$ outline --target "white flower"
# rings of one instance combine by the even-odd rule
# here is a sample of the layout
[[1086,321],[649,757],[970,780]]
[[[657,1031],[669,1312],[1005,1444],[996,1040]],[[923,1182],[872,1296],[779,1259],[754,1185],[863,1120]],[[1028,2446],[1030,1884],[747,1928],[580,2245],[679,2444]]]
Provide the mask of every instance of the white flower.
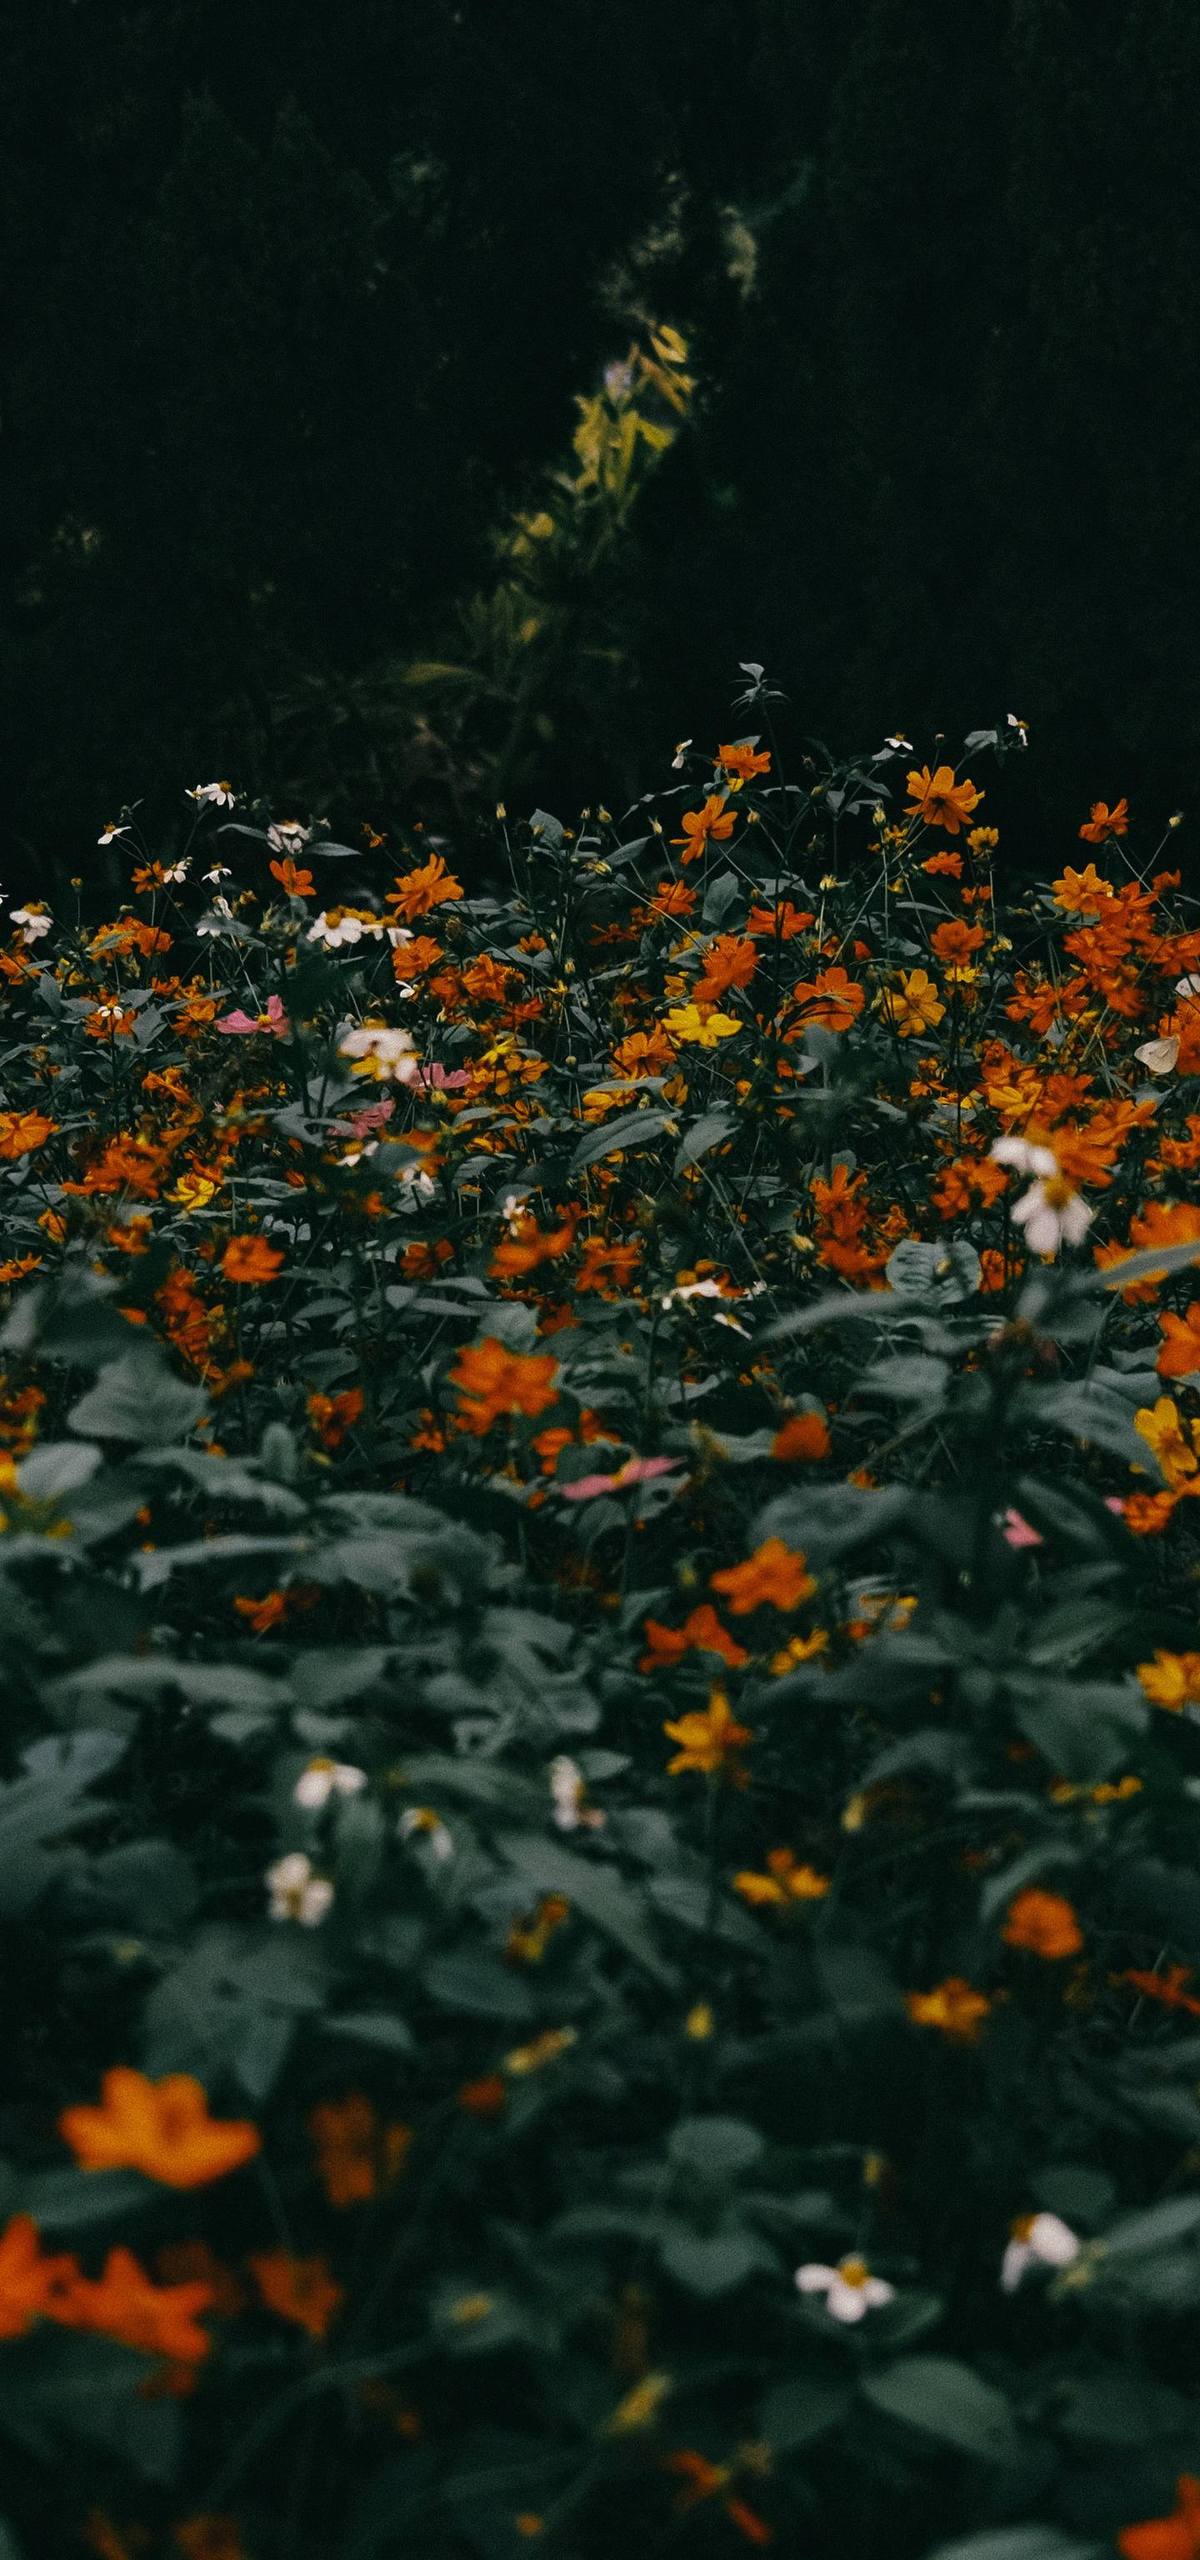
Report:
[[163,867],[162,880],[165,885],[180,885],[187,879],[190,866],[189,861],[185,857],[172,865]]
[[405,1206],[411,1208],[431,1200],[436,1196],[436,1184],[429,1174],[414,1164],[408,1164],[401,1169],[398,1180],[397,1188],[406,1195]]
[[217,863],[202,875],[204,882],[210,884],[215,884],[232,876],[230,867]]
[[1178,1036],[1169,1035],[1147,1041],[1135,1050],[1135,1057],[1152,1075],[1161,1076],[1171,1073],[1177,1062],[1181,1044]]
[[603,1812],[586,1804],[586,1786],[578,1766],[568,1755],[558,1755],[550,1764],[549,1775],[555,1826],[564,1832],[580,1828],[597,1829],[603,1826],[605,1818]]
[[672,769],[678,771],[683,769],[687,751],[693,742],[690,737],[677,743],[675,754],[672,760]]
[[1011,712],[1006,715],[1006,725],[1018,732],[1023,747],[1028,744],[1028,722]]
[[415,937],[409,928],[390,923],[386,928],[386,939],[393,949],[401,948],[413,941]]
[[1039,2212],[1017,2218],[1010,2227],[1010,2238],[1003,2256],[1000,2281],[1003,2290],[1010,2293],[1017,2288],[1028,2269],[1035,2264],[1062,2269],[1079,2255],[1081,2242],[1068,2225],[1053,2213]]
[[857,2323],[871,2309],[882,2306],[894,2299],[895,2289],[883,2279],[873,2276],[864,2260],[857,2256],[847,2256],[835,2267],[814,2263],[803,2265],[796,2271],[795,2284],[802,2294],[823,2294],[830,2316],[842,2323]]
[[1200,997],[1200,976],[1188,975],[1176,982],[1175,993],[1184,999]]
[[410,1033],[402,1028],[391,1028],[377,1024],[365,1024],[347,1031],[339,1040],[339,1054],[356,1062],[355,1072],[378,1081],[392,1080],[411,1086],[417,1081],[419,1066],[415,1044]]
[[663,1296],[660,1303],[664,1310],[668,1310],[675,1304],[688,1302],[697,1298],[721,1298],[724,1293],[719,1283],[710,1278],[695,1283],[680,1285]]
[[912,742],[897,732],[885,738],[884,747],[873,760],[883,760],[889,755],[903,752],[914,753]]
[[334,1888],[329,1880],[316,1874],[309,1858],[303,1852],[291,1852],[279,1859],[267,1870],[265,1879],[270,1897],[270,1917],[277,1920],[290,1919],[308,1927],[316,1926],[326,1917],[334,1899]]
[[50,932],[53,920],[47,908],[41,902],[31,901],[27,906],[12,911],[11,922],[22,929],[22,940],[27,945],[31,945]]
[[97,839],[98,845],[104,846],[129,832],[128,826],[114,822],[107,822]]
[[365,934],[381,935],[384,930],[381,920],[367,911],[337,907],[322,911],[309,928],[307,940],[324,943],[329,948],[349,947],[357,944]]
[[401,1815],[397,1834],[403,1839],[419,1837],[425,1841],[432,1857],[439,1863],[444,1863],[454,1856],[454,1843],[448,1828],[430,1807],[410,1807]]
[[231,807],[235,804],[236,794],[231,784],[226,779],[188,789],[186,794],[199,804],[208,804]]
[[311,830],[295,821],[272,822],[267,831],[267,841],[273,851],[282,855],[293,854],[307,846],[311,840]]
[[1032,1253],[1047,1257],[1055,1256],[1064,1242],[1072,1245],[1081,1244],[1093,1219],[1093,1212],[1065,1176],[1057,1172],[1046,1180],[1037,1180],[1012,1210],[1013,1223],[1024,1228],[1027,1246]]
[[232,910],[226,897],[217,896],[209,913],[197,921],[196,934],[201,937],[217,937],[234,922]]
[[305,1810],[322,1811],[332,1797],[351,1797],[359,1793],[367,1783],[366,1772],[355,1765],[338,1763],[328,1756],[318,1754],[309,1761],[295,1785],[294,1801]]
[[370,1141],[351,1148],[343,1152],[336,1160],[342,1168],[352,1168],[378,1151],[378,1141]]
[[1058,1174],[1058,1160],[1050,1149],[1033,1144],[1018,1136],[1010,1135],[996,1139],[989,1152],[992,1160],[1028,1175],[1046,1178]]

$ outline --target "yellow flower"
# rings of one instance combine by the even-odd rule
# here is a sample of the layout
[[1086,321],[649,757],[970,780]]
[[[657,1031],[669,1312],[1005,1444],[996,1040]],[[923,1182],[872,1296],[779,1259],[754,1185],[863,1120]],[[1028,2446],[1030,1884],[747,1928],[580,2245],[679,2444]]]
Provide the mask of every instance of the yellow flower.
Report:
[[618,2404],[604,2424],[604,2434],[609,2435],[624,2435],[642,2431],[653,2423],[664,2400],[671,2387],[670,2377],[663,2372],[651,2372],[634,2385]]
[[545,2030],[528,2045],[513,2049],[504,2058],[503,2068],[511,2076],[528,2076],[559,2057],[577,2041],[577,2031],[573,2027],[555,2030]]
[[974,2042],[990,2007],[989,2000],[960,1977],[949,1977],[927,1994],[913,1993],[906,1995],[905,2006],[914,2025],[938,2029],[952,2041],[965,2043]]
[[1152,1408],[1141,1408],[1134,1415],[1134,1426],[1156,1459],[1168,1486],[1174,1489],[1200,1470],[1195,1444],[1195,1425],[1185,1424],[1173,1399],[1161,1396]]
[[934,1027],[944,1018],[946,1008],[939,999],[937,988],[924,969],[914,969],[897,988],[882,990],[877,1000],[879,1009],[901,1039]]
[[1180,1712],[1185,1706],[1200,1706],[1200,1652],[1175,1653],[1156,1647],[1153,1661],[1138,1664],[1137,1675],[1145,1696],[1151,1703],[1174,1712]]
[[829,1878],[806,1864],[798,1864],[793,1852],[785,1847],[769,1852],[767,1859],[767,1873],[742,1871],[733,1878],[734,1890],[755,1907],[821,1899],[829,1892]]
[[829,1638],[827,1630],[819,1629],[806,1636],[797,1635],[790,1639],[788,1644],[771,1657],[769,1668],[774,1675],[780,1676],[816,1657],[828,1648]]
[[743,1027],[739,1020],[717,1011],[702,1010],[694,1002],[670,1009],[664,1017],[663,1029],[674,1042],[695,1044],[705,1049],[715,1048],[719,1042],[737,1034]]
[[172,1189],[169,1195],[174,1202],[188,1210],[198,1210],[208,1205],[217,1192],[218,1186],[214,1179],[198,1173],[182,1175]]
[[738,1761],[738,1751],[752,1740],[751,1730],[735,1722],[725,1690],[718,1684],[713,1688],[707,1709],[690,1711],[674,1722],[666,1722],[662,1730],[682,1747],[668,1765],[669,1775],[690,1771],[714,1777],[725,1775],[738,1785],[746,1782]]

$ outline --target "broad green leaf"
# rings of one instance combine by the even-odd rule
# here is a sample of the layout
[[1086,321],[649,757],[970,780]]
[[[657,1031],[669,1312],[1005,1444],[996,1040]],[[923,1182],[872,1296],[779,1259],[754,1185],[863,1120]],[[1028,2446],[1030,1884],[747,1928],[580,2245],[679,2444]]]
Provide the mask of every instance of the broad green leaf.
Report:
[[863,2396],[886,2415],[986,2463],[1010,2464],[1019,2457],[1020,2446],[1007,2400],[993,2385],[982,2380],[970,2366],[943,2356],[910,2356],[867,2376],[861,2385]]

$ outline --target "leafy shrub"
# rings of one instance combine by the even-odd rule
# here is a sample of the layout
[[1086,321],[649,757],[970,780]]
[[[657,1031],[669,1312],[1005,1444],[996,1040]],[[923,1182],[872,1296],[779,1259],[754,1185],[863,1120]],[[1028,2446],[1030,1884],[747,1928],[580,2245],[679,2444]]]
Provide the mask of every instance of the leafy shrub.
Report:
[[130,905],[99,928],[15,908],[5,976],[1,1631],[8,1704],[0,1824],[7,2092],[0,2114],[0,2490],[14,2552],[455,2560],[759,2547],[983,2560],[1171,2560],[1195,2550],[1200,2217],[1197,1543],[1189,1500],[1200,1486],[1198,1112],[1200,933],[1163,850],[1134,861],[1124,803],[1094,810],[1052,886],[1010,895],[978,774],[1024,743],[1016,724],[968,740],[968,767],[918,766],[903,739],[844,769],[775,770],[768,685],[752,668],[736,737],[631,816],[502,828],[507,893],[467,897],[436,846],[348,846],[199,786],[191,852],[164,866],[124,815],[104,832],[133,854]]

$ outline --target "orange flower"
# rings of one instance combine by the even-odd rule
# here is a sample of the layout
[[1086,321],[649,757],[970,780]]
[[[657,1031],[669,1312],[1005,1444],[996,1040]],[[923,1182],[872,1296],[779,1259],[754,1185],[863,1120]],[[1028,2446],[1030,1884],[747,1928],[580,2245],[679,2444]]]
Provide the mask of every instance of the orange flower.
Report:
[[935,876],[962,878],[963,858],[958,852],[942,851],[924,860],[921,865],[923,872]]
[[490,1337],[461,1351],[450,1377],[460,1397],[462,1427],[481,1437],[502,1414],[537,1416],[556,1400],[557,1363],[552,1355],[511,1353],[500,1340]]
[[983,928],[976,924],[968,924],[964,919],[952,918],[935,928],[931,936],[931,948],[939,960],[947,967],[962,967],[968,964],[973,954],[980,949],[986,939]]
[[757,751],[750,742],[719,745],[716,762],[723,768],[726,774],[735,777],[740,782],[751,780],[770,771],[771,757],[769,751]]
[[135,2070],[115,2066],[103,2075],[101,2105],[68,2107],[59,2118],[59,2131],[85,2170],[132,2168],[159,2182],[180,2189],[196,2188],[231,2173],[259,2152],[262,2143],[257,2129],[251,2121],[219,2121],[209,2115],[206,2093],[198,2081],[186,2075],[169,2076],[156,2084]]
[[174,2529],[175,2541],[185,2560],[245,2560],[245,2551],[236,2522],[232,2517],[213,2514],[202,2514],[179,2522]]
[[791,1849],[779,1848],[768,1853],[766,1864],[767,1872],[742,1871],[734,1875],[732,1888],[753,1906],[776,1905],[785,1906],[790,1902],[822,1899],[829,1892],[829,1878],[806,1864],[800,1864]]
[[758,955],[750,939],[731,934],[716,935],[708,951],[703,972],[693,988],[693,1000],[698,1003],[716,1003],[730,988],[745,986],[753,976],[758,963]]
[[64,2281],[77,2272],[74,2261],[68,2257],[42,2257],[37,2227],[28,2215],[18,2214],[11,2219],[0,2237],[0,2339],[23,2335],[39,2317],[53,2316]]
[[941,2031],[951,2042],[972,2043],[976,2041],[991,2004],[985,1995],[975,1990],[962,1977],[948,1977],[931,1992],[905,1994],[905,2007],[913,2024]]
[[847,1029],[863,1009],[865,994],[863,988],[851,979],[841,966],[834,966],[820,972],[814,980],[798,982],[792,990],[792,1003],[803,1008],[804,1016],[802,1030],[815,1025],[836,1033]]
[[461,884],[448,871],[444,859],[434,852],[424,865],[397,879],[395,889],[389,894],[388,903],[408,922],[428,914],[439,904],[461,900],[464,894]]
[[943,763],[931,774],[928,767],[910,771],[907,781],[910,816],[921,819],[925,825],[940,827],[952,835],[957,835],[984,795],[968,780],[956,782],[953,767]]
[[707,1709],[690,1711],[675,1722],[664,1722],[663,1731],[682,1747],[668,1765],[668,1775],[691,1771],[742,1785],[746,1780],[737,1755],[753,1738],[751,1730],[735,1722],[725,1691],[718,1684],[712,1691]]
[[771,1454],[776,1461],[815,1461],[823,1459],[830,1454],[831,1443],[826,1417],[820,1412],[805,1412],[790,1416],[774,1435]]
[[312,873],[309,869],[297,866],[291,857],[285,857],[282,861],[272,860],[269,865],[270,873],[280,884],[289,896],[306,899],[316,895],[316,884]]
[[1124,2560],[1200,2560],[1200,2477],[1185,2474],[1178,2478],[1175,2510],[1170,2516],[1127,2526],[1118,2533],[1117,2546]]
[[1192,1969],[1175,1963],[1167,1967],[1163,1973],[1129,1969],[1114,1978],[1116,1982],[1128,1984],[1142,1995],[1164,2006],[1200,2017],[1200,1999],[1188,1991],[1186,1986],[1194,1979]]
[[55,1134],[59,1125],[42,1113],[34,1111],[25,1113],[0,1112],[0,1160],[12,1161],[41,1147],[51,1135]]
[[311,1423],[325,1449],[332,1452],[342,1445],[348,1432],[361,1417],[364,1405],[364,1394],[362,1388],[349,1388],[329,1396],[314,1390],[307,1395],[307,1411]]
[[1145,1696],[1151,1703],[1173,1712],[1181,1712],[1185,1706],[1200,1706],[1200,1653],[1194,1651],[1179,1653],[1157,1648],[1152,1661],[1137,1665],[1137,1675]]
[[693,1609],[681,1628],[674,1630],[650,1618],[645,1620],[644,1631],[649,1649],[638,1665],[644,1673],[678,1662],[691,1650],[706,1651],[719,1655],[731,1668],[742,1667],[750,1657],[724,1627],[711,1603],[706,1601]]
[[285,2248],[251,2255],[248,2262],[264,2304],[283,2318],[304,2329],[314,2339],[324,2338],[344,2298],[344,2288],[334,2280],[324,2257],[299,2258]]
[[68,2325],[96,2331],[144,2353],[162,2356],[185,2366],[199,2361],[209,2352],[210,2339],[198,2325],[198,2315],[212,2304],[212,2288],[202,2281],[156,2287],[128,2248],[115,2248],[108,2255],[102,2276],[96,2281],[75,2277],[58,2316]]
[[1102,800],[1092,805],[1089,821],[1081,825],[1078,832],[1081,839],[1097,846],[1111,837],[1122,837],[1128,832],[1129,814],[1127,799],[1123,796],[1111,810]]
[[482,2119],[494,2117],[502,2113],[507,2102],[506,2084],[498,2073],[493,2073],[463,2084],[459,2089],[457,2102],[464,2111]]
[[776,1537],[760,1545],[751,1556],[739,1564],[711,1574],[710,1586],[725,1596],[732,1615],[747,1615],[765,1604],[783,1611],[791,1610],[811,1596],[817,1585],[807,1572],[804,1554],[791,1550]]
[[1182,1315],[1168,1311],[1160,1316],[1160,1329],[1164,1338],[1155,1364],[1162,1377],[1188,1377],[1200,1370],[1200,1300],[1192,1302]]
[[410,2129],[399,2122],[383,2126],[371,2101],[359,2093],[350,2093],[342,2102],[323,2102],[312,2109],[308,2122],[317,2156],[318,2171],[330,2205],[339,2208],[370,2200],[390,2187],[403,2169],[412,2138]]
[[684,848],[682,859],[685,865],[701,857],[710,841],[723,841],[732,835],[736,823],[735,812],[725,810],[724,794],[709,794],[700,810],[683,813],[681,817],[682,834],[670,841]]
[[1113,896],[1112,885],[1096,872],[1094,864],[1090,860],[1082,873],[1069,865],[1065,866],[1063,875],[1052,884],[1055,902],[1064,912],[1079,913],[1093,911]]
[[271,1281],[283,1265],[284,1253],[258,1235],[250,1234],[231,1238],[224,1251],[221,1268],[225,1277],[235,1283],[256,1285]]
[[1010,1906],[1002,1933],[1005,1942],[1047,1960],[1058,1960],[1078,1953],[1085,1944],[1073,1907],[1064,1897],[1036,1888],[1029,1888],[1018,1894]]

